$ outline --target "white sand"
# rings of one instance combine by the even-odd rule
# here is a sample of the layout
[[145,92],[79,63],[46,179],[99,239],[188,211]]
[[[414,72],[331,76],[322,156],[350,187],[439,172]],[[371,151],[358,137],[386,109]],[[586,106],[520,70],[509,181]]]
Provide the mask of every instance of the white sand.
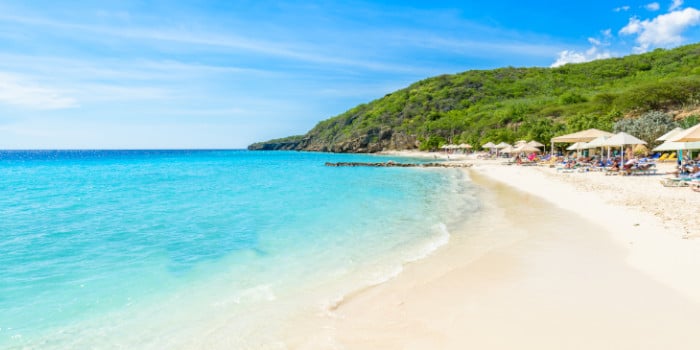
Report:
[[[686,188],[670,188],[662,186],[659,181],[666,176],[605,176],[602,172],[582,173],[558,173],[554,168],[494,165],[476,162],[475,171],[521,190],[538,196],[560,207],[573,212],[604,227],[612,238],[627,248],[627,263],[676,289],[700,303],[700,279],[689,278],[700,271],[700,239],[700,219],[699,210],[700,194]],[[672,164],[660,166],[662,172],[671,170]]]
[[[492,161],[473,161],[477,164],[471,171],[475,182],[485,188],[483,215],[468,222],[466,227],[454,233],[451,243],[426,259],[410,265],[394,280],[362,292],[343,302],[329,314],[318,315],[317,319],[300,321],[288,343],[291,348],[392,349],[700,349],[700,280],[696,276],[700,270],[700,230],[697,213],[700,195],[685,188],[665,188],[659,184],[660,177],[607,177],[600,173],[557,174],[552,168],[505,166]],[[402,153],[397,155],[426,156]]]

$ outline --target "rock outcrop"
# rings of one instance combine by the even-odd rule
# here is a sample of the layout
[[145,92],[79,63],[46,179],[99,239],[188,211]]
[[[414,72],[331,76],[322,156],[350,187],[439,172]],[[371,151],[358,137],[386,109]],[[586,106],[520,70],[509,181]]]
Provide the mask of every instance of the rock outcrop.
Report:
[[373,129],[363,135],[345,138],[338,138],[337,140],[325,141],[312,135],[306,135],[299,140],[280,142],[273,141],[257,143],[248,146],[248,150],[287,150],[310,151],[342,153],[374,153],[386,150],[400,150],[415,149],[419,146],[416,136],[408,135],[386,128],[384,129]]

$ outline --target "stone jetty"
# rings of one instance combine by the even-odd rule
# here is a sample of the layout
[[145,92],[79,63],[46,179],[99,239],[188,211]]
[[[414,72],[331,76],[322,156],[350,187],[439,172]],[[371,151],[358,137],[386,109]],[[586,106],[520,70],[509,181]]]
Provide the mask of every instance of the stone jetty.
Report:
[[375,163],[369,162],[339,162],[335,163],[327,162],[326,161],[325,166],[332,167],[413,167],[436,168],[438,167],[443,168],[462,168],[471,167],[473,164],[465,163],[452,163],[448,162],[440,163],[399,163],[391,161],[386,162],[379,162]]

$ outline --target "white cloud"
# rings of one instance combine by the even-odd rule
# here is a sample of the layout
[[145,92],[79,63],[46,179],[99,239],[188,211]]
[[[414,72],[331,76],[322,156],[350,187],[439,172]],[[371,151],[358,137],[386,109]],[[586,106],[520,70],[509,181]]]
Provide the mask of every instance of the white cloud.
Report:
[[581,63],[601,59],[609,58],[613,56],[610,51],[604,48],[611,45],[610,40],[612,36],[610,28],[602,31],[599,33],[603,36],[598,38],[593,37],[589,37],[588,42],[592,45],[589,49],[585,51],[568,50],[560,51],[557,60],[550,67],[556,67],[571,63]]
[[630,8],[630,6],[620,6],[622,7],[618,7],[612,10],[615,12],[625,12],[629,10]]
[[595,38],[590,37],[589,39],[588,37],[588,42],[593,45],[595,46],[599,46],[602,45],[602,42],[599,40]]
[[690,27],[700,24],[700,11],[693,8],[688,8],[683,10],[671,12],[666,14],[660,15],[653,19],[649,20],[640,20],[635,17],[631,18],[628,24],[618,32],[623,35],[637,35],[636,41],[638,45],[634,48],[635,52],[646,52],[652,47],[662,47],[670,45],[677,45],[683,42],[682,33]]
[[594,44],[594,46],[587,50],[582,52],[573,50],[565,50],[560,52],[558,57],[556,61],[550,67],[558,67],[566,64],[573,63],[580,63],[587,62],[599,59],[603,59],[612,57],[612,55],[609,51],[605,50],[601,50],[598,46]]
[[684,1],[682,0],[673,0],[671,5],[669,9],[669,12],[673,11],[681,7],[682,6]]
[[650,3],[644,6],[645,8],[646,9],[650,11],[658,11],[660,8],[660,4],[657,2],[652,2],[654,3]]
[[48,110],[65,109],[78,107],[78,103],[74,98],[66,96],[60,91],[52,88],[39,85],[22,76],[0,72],[0,103],[4,104],[17,106],[31,109]]

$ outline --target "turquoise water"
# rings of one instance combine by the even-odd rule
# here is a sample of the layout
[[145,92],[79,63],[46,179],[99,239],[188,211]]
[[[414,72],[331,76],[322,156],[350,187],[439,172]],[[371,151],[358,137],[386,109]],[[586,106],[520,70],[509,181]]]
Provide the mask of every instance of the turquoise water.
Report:
[[325,168],[326,161],[383,161],[389,158],[368,156],[286,152],[206,151],[0,151],[0,348],[169,347],[252,347],[281,341],[265,330],[283,324],[290,315],[305,309],[320,309],[356,289],[384,281],[399,272],[403,263],[423,257],[449,240],[449,228],[458,218],[477,210],[476,200],[458,170],[390,168]]

